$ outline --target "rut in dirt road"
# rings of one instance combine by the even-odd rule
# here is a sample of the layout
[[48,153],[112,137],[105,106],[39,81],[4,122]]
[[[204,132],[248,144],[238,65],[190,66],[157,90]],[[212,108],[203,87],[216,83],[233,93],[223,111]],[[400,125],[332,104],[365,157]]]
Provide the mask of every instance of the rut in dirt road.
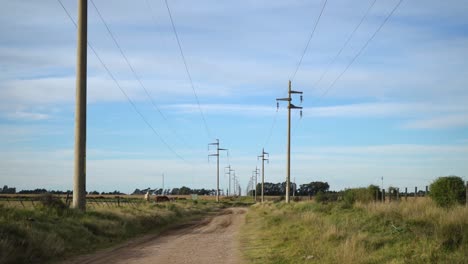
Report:
[[241,227],[245,222],[245,214],[248,209],[242,208],[231,208],[223,210],[220,214],[199,223],[197,225],[170,232],[163,236],[157,237],[148,241],[115,249],[76,259],[75,263],[91,263],[95,264],[112,263],[173,263],[177,264],[182,263],[214,263],[233,264],[242,263],[237,236]]

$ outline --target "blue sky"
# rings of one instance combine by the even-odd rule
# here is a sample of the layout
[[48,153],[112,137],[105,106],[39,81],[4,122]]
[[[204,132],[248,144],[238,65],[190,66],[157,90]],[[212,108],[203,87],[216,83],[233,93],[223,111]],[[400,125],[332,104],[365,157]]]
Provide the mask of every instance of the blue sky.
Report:
[[[96,5],[152,98],[166,118],[156,111],[111,39],[93,6],[89,4],[89,40],[138,109],[162,137],[157,137],[140,118],[90,50],[88,54],[88,121],[87,190],[130,192],[136,188],[161,187],[161,173],[166,174],[166,187],[216,188],[216,160],[207,161],[207,144],[219,137],[222,147],[229,149],[229,158],[221,156],[221,169],[231,163],[244,189],[255,167],[261,165],[257,158],[263,146],[271,156],[265,170],[266,182],[284,182],[286,159],[286,110],[283,104],[277,113],[275,98],[286,96],[288,82],[301,56],[324,1],[168,1],[192,78],[209,130],[208,136],[183,64],[163,0],[113,1],[94,0]],[[296,110],[292,115],[292,176],[297,182],[328,181],[332,189],[379,184],[384,176],[384,186],[423,188],[438,176],[453,174],[467,178],[468,166],[468,25],[468,3],[464,1],[404,1],[361,54],[325,95],[321,96],[343,71],[399,1],[377,0],[365,20],[334,63],[330,63],[373,1],[329,0],[292,85],[294,89],[304,91],[303,119]],[[76,30],[57,0],[24,1],[3,1],[0,16],[0,183],[23,189],[42,187],[49,189],[72,189],[73,170]],[[76,1],[63,0],[63,4],[76,20]],[[181,160],[161,142],[161,138],[185,160]],[[227,189],[227,180],[221,171],[221,186]]]

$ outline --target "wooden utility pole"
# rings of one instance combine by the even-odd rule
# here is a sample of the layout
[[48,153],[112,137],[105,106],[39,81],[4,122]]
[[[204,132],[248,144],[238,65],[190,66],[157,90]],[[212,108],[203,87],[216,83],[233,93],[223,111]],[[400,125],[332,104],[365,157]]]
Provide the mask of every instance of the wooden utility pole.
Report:
[[76,86],[76,101],[75,124],[75,145],[74,168],[73,206],[73,208],[84,211],[86,208],[86,118],[87,73],[87,0],[78,0],[77,51]]
[[217,158],[217,182],[216,197],[216,201],[219,202],[219,167],[219,152],[220,150],[227,151],[227,149],[225,149],[219,148],[219,138],[218,140],[217,138],[215,143],[210,143],[209,142],[208,147],[211,145],[215,145],[216,147],[216,154],[210,154],[207,156],[216,156]]
[[[264,200],[264,167],[264,161],[270,162],[269,161],[269,153],[265,152],[263,147],[262,151],[262,155],[261,155],[257,157],[262,159],[262,170],[261,168],[262,173],[262,177],[261,192],[261,201],[263,204]],[[267,157],[264,156],[266,155]]]
[[[285,199],[286,203],[290,203],[290,152],[291,132],[291,109],[303,109],[301,108],[303,107],[298,107],[294,105],[291,103],[292,99],[291,95],[294,94],[301,94],[301,103],[302,101],[302,91],[295,91],[291,90],[291,82],[289,79],[288,86],[288,97],[286,98],[278,98],[275,100],[280,101],[287,101],[288,103],[288,122],[287,143],[287,155],[286,186],[286,190]],[[277,107],[279,107],[278,101],[277,103]],[[301,117],[302,115],[302,110],[301,111]]]

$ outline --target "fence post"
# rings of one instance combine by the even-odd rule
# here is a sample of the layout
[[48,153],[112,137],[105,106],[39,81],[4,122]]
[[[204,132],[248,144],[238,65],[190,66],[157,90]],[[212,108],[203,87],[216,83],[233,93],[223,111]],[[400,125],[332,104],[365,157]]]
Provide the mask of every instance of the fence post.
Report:
[[427,196],[429,192],[428,186],[426,186],[425,189],[425,196]]
[[415,198],[416,198],[418,194],[417,193],[417,187],[415,187],[414,199]]
[[407,187],[405,187],[405,201],[407,201],[408,196]]
[[399,188],[397,188],[396,200],[399,202],[400,201]]
[[385,203],[385,189],[382,189],[382,202]]

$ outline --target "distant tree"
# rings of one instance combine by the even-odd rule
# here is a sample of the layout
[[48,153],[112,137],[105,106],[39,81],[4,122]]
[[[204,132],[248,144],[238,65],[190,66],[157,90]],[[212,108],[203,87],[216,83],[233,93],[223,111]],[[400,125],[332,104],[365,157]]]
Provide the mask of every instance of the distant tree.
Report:
[[182,195],[187,195],[192,193],[192,191],[189,187],[183,186],[179,189],[179,193],[177,194]]
[[134,192],[130,195],[139,195],[146,194],[144,193],[139,189],[138,188],[134,190]]
[[97,191],[92,191],[88,193],[91,195],[97,195],[101,194]]
[[307,184],[302,184],[298,190],[298,194],[301,195],[308,195],[313,196],[320,192],[326,193],[329,189],[329,184],[326,182],[322,182],[318,181],[316,182],[311,182]]
[[47,193],[47,190],[45,189],[41,189],[37,188],[39,189],[29,190],[23,190],[18,193],[20,194],[42,194]]
[[449,176],[445,177],[440,177],[433,182],[430,186],[430,196],[434,201],[438,205],[444,207],[448,207],[452,206],[456,204],[461,204],[465,203],[465,188],[463,180],[457,176]]
[[11,187],[11,188],[6,185],[4,185],[3,189],[0,189],[0,193],[7,194],[14,194],[16,193],[16,189],[15,187]]
[[178,195],[179,194],[179,190],[181,189],[177,188],[173,188],[170,192],[171,195]]

